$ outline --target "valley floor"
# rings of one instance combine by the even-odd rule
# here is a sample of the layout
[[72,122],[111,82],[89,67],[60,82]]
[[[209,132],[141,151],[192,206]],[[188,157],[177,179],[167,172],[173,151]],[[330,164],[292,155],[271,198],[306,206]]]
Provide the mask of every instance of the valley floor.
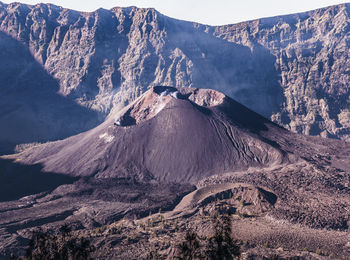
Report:
[[[166,214],[160,213],[138,220],[122,220],[113,224],[92,230],[83,232],[83,236],[89,236],[94,241],[99,249],[95,256],[99,259],[153,259],[174,259],[178,254],[179,245],[185,240],[186,233],[190,230],[198,234],[199,241],[205,245],[209,237],[213,235],[213,217],[197,213],[191,216],[166,219]],[[350,232],[319,229],[313,229],[276,220],[268,216],[254,217],[247,217],[231,215],[233,236],[241,247],[241,258],[247,259],[350,259]]]

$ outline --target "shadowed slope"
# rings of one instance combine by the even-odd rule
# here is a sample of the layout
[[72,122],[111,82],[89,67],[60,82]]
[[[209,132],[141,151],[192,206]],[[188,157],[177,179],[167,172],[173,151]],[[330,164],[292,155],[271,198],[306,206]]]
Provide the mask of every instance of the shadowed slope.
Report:
[[20,199],[22,197],[43,192],[50,192],[59,186],[64,184],[73,183],[76,178],[73,178],[69,176],[50,172],[51,173],[46,173],[42,172],[42,166],[38,165],[23,165],[13,162],[10,160],[4,160],[0,159],[0,202]]
[[78,105],[72,101],[58,94],[59,86],[57,81],[52,78],[32,56],[28,48],[4,33],[0,31],[0,93],[1,97],[0,104],[0,154],[6,152],[10,152],[16,144],[35,142],[42,142],[64,138],[87,130],[96,125],[98,121],[96,113]]

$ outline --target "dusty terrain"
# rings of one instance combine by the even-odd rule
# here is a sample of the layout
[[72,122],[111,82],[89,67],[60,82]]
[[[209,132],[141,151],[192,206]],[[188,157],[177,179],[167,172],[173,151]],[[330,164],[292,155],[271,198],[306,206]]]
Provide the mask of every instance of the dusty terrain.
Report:
[[[160,259],[173,259],[177,254],[179,244],[184,241],[185,233],[190,230],[197,232],[201,242],[205,244],[209,237],[213,235],[213,221],[214,216],[203,212],[189,212],[185,210],[183,216],[168,216],[174,212],[156,214],[142,219],[134,220],[121,220],[109,225],[78,234],[91,237],[102,250],[95,254],[103,259],[115,258],[148,259],[155,255]],[[314,229],[274,219],[267,214],[257,214],[250,216],[239,214],[231,214],[233,237],[238,239],[241,247],[242,259],[274,259],[278,256],[278,259],[314,259],[348,259],[350,255],[349,242],[349,232],[323,229]],[[227,199],[218,199],[217,201],[209,203],[205,206],[213,209],[222,210],[223,206],[227,205]]]
[[94,256],[100,259],[153,259],[173,259],[178,256],[179,245],[184,239],[186,232],[191,231],[196,232],[203,248],[213,234],[213,223],[216,217],[215,213],[230,213],[233,234],[241,248],[241,259],[348,259],[350,255],[350,236],[347,230],[321,229],[310,228],[305,225],[295,224],[285,220],[278,220],[270,215],[271,209],[276,201],[272,200],[268,201],[264,196],[260,197],[253,185],[234,183],[227,183],[219,185],[209,185],[188,194],[173,211],[161,212],[142,218],[123,219],[108,225],[88,230],[76,231],[77,236],[90,237],[99,249]]
[[11,252],[17,255],[21,255],[27,247],[32,230],[36,228],[41,227],[48,229],[55,229],[68,222],[71,228],[81,230],[90,230],[108,223],[112,223],[125,217],[131,218],[148,216],[151,213],[157,212],[161,209],[167,210],[171,210],[185,194],[195,189],[192,185],[168,184],[152,184],[142,183],[134,184],[124,180],[81,180],[72,184],[61,185],[53,191],[47,191],[37,194],[24,197],[18,200],[0,202],[0,259],[8,259]]

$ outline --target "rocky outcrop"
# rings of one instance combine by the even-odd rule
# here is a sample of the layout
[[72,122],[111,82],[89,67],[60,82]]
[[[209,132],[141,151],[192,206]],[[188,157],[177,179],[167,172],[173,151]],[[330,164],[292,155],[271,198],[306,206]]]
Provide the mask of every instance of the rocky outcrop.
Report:
[[345,4],[301,14],[257,20],[233,25],[213,27],[178,20],[167,17],[152,9],[145,9],[133,7],[108,10],[100,9],[91,13],[82,13],[49,4],[27,5],[15,3],[7,5],[0,4],[0,30],[16,39],[29,49],[36,60],[58,82],[60,94],[88,108],[106,115],[114,108],[119,109],[139,96],[154,85],[170,85],[176,87],[196,87],[216,89],[232,97],[255,111],[296,132],[313,135],[319,135],[345,139],[349,139],[349,88],[347,84],[349,75],[347,67],[349,6]]
[[349,84],[350,78],[349,52],[350,40],[349,36],[350,4],[343,4],[304,13],[257,20],[238,24],[218,27],[214,28],[214,35],[226,40],[247,46],[254,52],[255,50],[264,49],[275,57],[274,65],[280,76],[279,81],[284,94],[284,100],[281,104],[281,111],[271,114],[271,119],[293,131],[310,135],[320,135],[326,137],[338,137],[349,140],[350,136],[350,88]]

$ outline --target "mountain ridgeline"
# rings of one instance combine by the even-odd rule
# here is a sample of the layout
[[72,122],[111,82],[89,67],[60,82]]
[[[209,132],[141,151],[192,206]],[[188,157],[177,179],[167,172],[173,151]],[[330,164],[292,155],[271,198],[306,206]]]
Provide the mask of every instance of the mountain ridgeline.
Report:
[[[350,68],[347,61],[349,53],[349,23],[350,5],[343,4],[304,13],[256,20],[232,25],[210,26],[168,18],[155,10],[132,7],[107,10],[102,9],[89,13],[73,11],[50,4],[40,4],[33,6],[18,3],[6,4],[0,3],[0,23],[1,65],[0,80],[2,97],[0,106],[10,113],[0,113],[0,121],[7,122],[11,117],[11,128],[0,129],[3,143],[15,144],[59,139],[91,128],[101,122],[113,108],[117,110],[134,100],[151,87],[157,85],[206,88],[219,90],[267,118],[295,132],[349,140],[350,130],[349,92]],[[15,133],[23,128],[28,129],[23,133]],[[41,111],[39,117],[35,111]]]

